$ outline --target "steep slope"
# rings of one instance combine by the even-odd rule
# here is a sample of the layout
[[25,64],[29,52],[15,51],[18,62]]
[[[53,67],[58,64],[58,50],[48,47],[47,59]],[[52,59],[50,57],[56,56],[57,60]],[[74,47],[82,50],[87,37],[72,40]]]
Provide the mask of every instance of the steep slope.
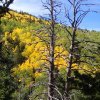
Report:
[[[39,88],[35,87],[35,91],[37,91],[31,95],[31,92],[33,87],[33,84],[38,83],[46,83],[48,79],[47,78],[47,70],[49,65],[48,61],[49,49],[48,51],[49,45],[49,37],[45,27],[49,28],[50,21],[44,20],[23,12],[18,13],[18,12],[11,10],[11,11],[1,18],[0,33],[0,37],[3,42],[2,50],[3,58],[7,59],[8,57],[11,61],[13,66],[11,72],[12,70],[12,74],[19,83],[19,87],[18,90],[20,91],[16,91],[15,95],[19,94],[24,95],[25,98],[26,94],[33,96],[32,95],[35,95],[43,90],[44,91],[46,91],[46,86],[42,86],[41,84]],[[77,51],[82,55],[80,63],[80,64],[73,63],[73,70],[78,70],[82,75],[82,73],[86,73],[92,75],[99,71],[100,63],[100,32],[84,30],[79,29],[77,32],[77,39],[79,43],[80,48],[81,49]],[[55,51],[55,65],[57,70],[61,77],[65,78],[64,74],[66,73],[66,68],[68,61],[68,54],[70,42],[70,37],[68,33],[67,33],[64,25],[58,24],[57,25],[57,30],[56,28],[57,33],[57,37]],[[68,30],[71,31],[71,27],[68,27]],[[88,55],[87,59],[84,57]],[[85,61],[83,62],[81,62],[81,61]]]

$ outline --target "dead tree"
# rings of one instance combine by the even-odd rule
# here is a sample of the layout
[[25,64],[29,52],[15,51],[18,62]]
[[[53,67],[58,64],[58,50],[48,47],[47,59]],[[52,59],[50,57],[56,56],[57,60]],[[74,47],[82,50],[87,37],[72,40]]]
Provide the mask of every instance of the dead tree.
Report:
[[54,62],[54,55],[55,41],[55,25],[54,12],[54,1],[52,0],[50,0],[51,9],[50,7],[51,11],[50,10],[51,23],[51,27],[50,40],[50,65],[49,74],[49,78],[48,91],[48,98],[49,100],[53,100],[53,97],[52,99],[54,92],[54,67],[55,69]]
[[53,100],[54,90],[54,67],[55,69],[54,62],[54,55],[55,41],[55,24],[54,11],[54,0],[51,0],[46,2],[50,5],[50,8],[47,9],[50,10],[50,22],[51,20],[50,25],[50,55],[49,60],[50,64],[49,71],[49,76],[48,89],[48,100]]
[[57,16],[59,13],[57,10],[58,7],[60,7],[60,3],[59,3],[55,0],[46,0],[46,3],[43,3],[44,8],[47,10],[48,10],[49,14],[47,15],[50,15],[46,18],[50,21],[49,22],[48,28],[46,28],[49,38],[49,60],[48,58],[49,63],[48,78],[49,79],[48,82],[49,80],[48,85],[48,100],[53,100],[57,99],[54,95],[55,88],[54,90],[55,86],[55,74],[54,76],[55,72],[55,63],[54,65],[55,59],[54,55],[55,53],[55,45],[56,37],[56,33],[55,28],[56,30],[56,24]]
[[74,50],[77,48],[78,49],[76,38],[77,32],[77,30],[79,26],[82,22],[85,16],[86,16],[89,11],[90,10],[83,10],[82,8],[83,4],[85,7],[85,4],[86,0],[67,0],[68,4],[69,2],[70,7],[70,11],[66,10],[66,17],[69,22],[72,29],[72,32],[68,31],[67,27],[66,29],[68,33],[69,33],[71,37],[70,40],[71,38],[71,43],[69,53],[69,60],[68,65],[66,69],[67,70],[66,77],[65,92],[64,96],[64,100],[70,100],[70,95],[69,91],[70,93],[71,84],[70,80],[72,75],[71,76],[72,72],[72,64],[75,62],[74,59],[77,59],[78,54],[76,54],[77,50]]

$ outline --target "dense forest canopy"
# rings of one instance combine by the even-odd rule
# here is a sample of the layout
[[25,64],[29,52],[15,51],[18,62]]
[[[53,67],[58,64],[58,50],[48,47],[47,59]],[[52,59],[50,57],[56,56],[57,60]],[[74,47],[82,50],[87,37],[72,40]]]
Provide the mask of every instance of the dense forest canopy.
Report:
[[[75,18],[70,18],[68,14],[66,14],[66,18],[70,21],[71,25],[67,27],[65,24],[61,24],[56,22],[56,18],[58,14],[57,10],[58,10],[60,4],[52,1],[56,0],[51,0],[51,2],[47,2],[46,6],[43,2],[44,7],[50,10],[49,20],[42,19],[21,11],[21,12],[14,11],[9,9],[8,7],[14,0],[4,0],[6,1],[0,0],[1,3],[4,3],[0,9],[0,22],[1,20],[0,27],[0,100],[82,100],[100,100],[100,32],[94,31],[84,30],[77,27],[82,21],[84,17],[88,12],[88,11],[81,13],[74,12]],[[81,0],[68,0],[71,5],[78,7],[80,7]],[[79,11],[77,7],[73,9]],[[74,41],[73,38],[73,34],[75,34]],[[57,9],[54,7],[58,7]]]

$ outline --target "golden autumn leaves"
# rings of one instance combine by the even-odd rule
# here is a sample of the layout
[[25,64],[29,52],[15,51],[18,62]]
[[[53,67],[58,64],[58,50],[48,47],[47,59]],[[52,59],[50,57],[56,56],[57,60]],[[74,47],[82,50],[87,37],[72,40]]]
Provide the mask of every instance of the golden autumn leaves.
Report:
[[[19,46],[18,48],[18,45],[17,44],[14,48],[13,46],[13,51],[11,52],[15,53],[17,52],[20,46],[21,47],[23,44],[25,47],[23,51],[22,53],[21,51],[21,55],[25,57],[26,59],[23,63],[19,64],[15,67],[13,69],[14,73],[17,74],[21,73],[28,70],[29,74],[34,75],[32,76],[36,78],[41,76],[42,75],[42,71],[44,71],[47,67],[48,69],[49,64],[48,61],[48,57],[49,53],[48,48],[42,40],[41,42],[41,39],[35,35],[32,34],[36,34],[34,30],[34,33],[26,32],[22,29],[18,28],[14,29],[12,33],[5,32],[5,36],[4,38],[6,46],[8,42],[7,38],[9,38],[14,41],[20,41]],[[54,63],[56,68],[60,71],[60,70],[64,69],[65,70],[68,63],[68,52],[62,45],[60,46],[56,46],[55,49],[55,63]],[[84,70],[83,67],[78,71],[82,72],[88,68],[89,71],[89,67],[86,66],[88,65],[84,65]],[[71,69],[77,69],[79,68],[77,64],[72,64],[73,68]],[[35,72],[33,74],[33,70],[34,68]],[[41,34],[43,34],[42,32]]]
[[[22,56],[24,56],[26,58],[25,62],[24,62],[13,69],[17,75],[16,71],[17,72],[18,70],[18,73],[25,70],[28,71],[26,70],[31,70],[35,69],[35,70],[39,69],[43,70],[44,68],[49,66],[48,59],[49,52],[48,49],[43,41],[41,41],[39,37],[35,36],[32,35],[37,33],[24,32],[24,30],[19,28],[15,28],[17,29],[14,29],[12,33],[5,33],[5,39],[7,38],[7,36],[14,41],[19,40],[20,42],[20,47],[23,43],[25,46],[25,47],[22,53],[21,52]],[[56,46],[55,49],[55,66],[60,70],[62,68],[66,68],[67,64],[67,60],[68,52],[63,48],[65,47],[60,46]],[[35,74],[36,78],[38,76],[40,76],[41,70],[40,72],[36,71]],[[13,48],[13,52],[16,52],[18,47],[18,45],[17,45]],[[7,42],[7,41],[6,39],[5,42],[6,44]]]
[[[46,45],[48,44],[44,42],[48,42],[49,40],[48,34],[47,34],[43,32],[39,32],[39,37],[37,34],[35,30],[30,31],[29,32],[28,27],[26,27],[26,31],[24,28],[16,28],[11,32],[5,32],[4,40],[6,45],[10,44],[8,40],[9,39],[13,41],[13,45],[14,43],[16,44],[12,47],[12,51],[15,55],[19,50],[20,47],[21,49],[24,45],[24,50],[20,52],[21,54],[25,59],[25,61],[23,63],[19,64],[12,69],[16,75],[17,75],[26,71],[27,73],[36,78],[42,76],[42,71],[43,73],[46,69],[47,68],[48,70],[49,64],[48,60],[49,55],[49,51],[48,51],[49,46]],[[65,47],[63,45],[56,45],[55,48],[55,52],[54,56],[55,62],[54,61],[55,66],[59,71],[63,69],[66,70],[66,69],[68,62],[68,54],[69,54]],[[12,11],[9,12],[14,16],[16,16],[16,20],[20,20],[17,18],[20,18],[21,22],[22,23],[26,23],[29,19],[36,24],[39,24],[40,20],[40,19],[27,15],[24,15],[24,18],[22,14],[15,13]],[[76,63],[72,65],[72,69],[77,69],[81,72],[83,72],[85,70],[90,70],[90,67],[86,67],[89,65],[80,65],[80,68]],[[64,41],[63,38],[61,39],[59,34],[58,33],[58,38],[60,38],[60,41],[57,41],[58,43],[59,44],[59,42]],[[11,17],[8,13],[5,18],[4,16],[5,19],[9,19]],[[47,25],[51,22],[45,21],[43,22]],[[47,41],[44,41],[42,39],[43,36],[43,39]],[[16,43],[19,42],[19,44]],[[22,21],[21,19],[22,17]],[[33,71],[34,69],[34,73]]]

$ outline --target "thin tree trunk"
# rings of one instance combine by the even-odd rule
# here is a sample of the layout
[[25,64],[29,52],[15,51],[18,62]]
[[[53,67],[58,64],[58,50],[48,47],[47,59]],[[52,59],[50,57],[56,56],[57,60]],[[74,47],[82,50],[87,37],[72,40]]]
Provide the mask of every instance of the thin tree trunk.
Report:
[[76,33],[76,29],[74,28],[73,27],[72,38],[70,50],[69,54],[70,52],[69,56],[69,60],[67,68],[66,78],[65,91],[64,97],[65,95],[64,100],[69,100],[69,94],[71,82],[70,84],[71,73],[72,69],[71,70],[73,62],[74,51],[75,41]]
[[54,68],[55,70],[54,66],[55,68],[54,63],[54,55],[55,41],[55,26],[54,13],[54,7],[53,0],[50,0],[51,10],[50,14],[51,20],[51,22],[50,29],[51,27],[50,32],[51,30],[50,37],[50,65],[49,74],[49,78],[48,91],[48,100],[55,100],[53,99],[54,91],[54,82],[55,84],[54,79]]

